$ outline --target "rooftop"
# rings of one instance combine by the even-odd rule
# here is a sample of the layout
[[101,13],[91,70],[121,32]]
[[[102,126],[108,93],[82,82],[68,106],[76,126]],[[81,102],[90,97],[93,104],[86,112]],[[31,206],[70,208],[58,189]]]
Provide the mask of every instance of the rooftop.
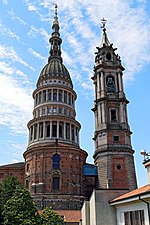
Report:
[[141,195],[145,194],[150,193],[150,184],[148,184],[146,185],[141,187],[125,194],[118,197],[110,201],[110,203],[112,203],[127,199]]

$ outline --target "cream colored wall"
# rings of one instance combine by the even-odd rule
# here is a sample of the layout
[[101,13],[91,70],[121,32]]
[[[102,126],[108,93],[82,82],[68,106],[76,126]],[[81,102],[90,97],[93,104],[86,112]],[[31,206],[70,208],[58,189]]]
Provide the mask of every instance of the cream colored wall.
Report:
[[124,216],[124,212],[130,211],[143,210],[144,210],[145,221],[145,225],[149,225],[149,219],[148,215],[147,204],[143,202],[140,201],[133,203],[134,202],[130,203],[130,202],[116,207],[117,211],[117,225],[125,225]]

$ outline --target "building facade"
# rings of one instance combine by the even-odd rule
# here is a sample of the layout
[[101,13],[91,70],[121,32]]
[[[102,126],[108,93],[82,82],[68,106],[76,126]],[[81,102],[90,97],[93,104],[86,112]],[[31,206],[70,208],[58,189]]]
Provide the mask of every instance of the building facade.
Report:
[[[33,117],[28,123],[29,135],[29,142],[26,150],[24,154],[25,163],[21,164],[21,173],[24,183],[32,195],[35,202],[39,209],[47,207],[51,207],[58,212],[62,212],[68,216],[72,210],[78,214],[78,219],[71,224],[79,224],[82,206],[82,225],[100,225],[104,224],[115,225],[117,224],[115,208],[108,203],[119,196],[137,188],[134,160],[133,156],[134,152],[131,145],[131,131],[128,123],[127,108],[128,101],[126,98],[123,87],[123,73],[124,69],[121,63],[120,57],[115,53],[116,49],[109,41],[107,36],[104,18],[102,21],[103,28],[101,41],[100,45],[97,49],[95,60],[93,81],[95,90],[95,97],[93,110],[95,118],[95,125],[94,140],[95,144],[94,159],[94,164],[86,164],[87,152],[80,148],[79,135],[81,125],[76,119],[76,113],[75,104],[77,97],[69,72],[63,63],[61,55],[61,48],[62,40],[60,36],[57,12],[57,6],[55,3],[55,11],[51,37],[49,38],[50,48],[48,62],[41,71],[33,95],[34,102]],[[2,175],[0,167],[0,178],[5,178],[7,174]],[[19,175],[13,173],[10,175]],[[13,165],[11,165],[12,170],[13,171]],[[4,165],[3,169],[7,169]]]

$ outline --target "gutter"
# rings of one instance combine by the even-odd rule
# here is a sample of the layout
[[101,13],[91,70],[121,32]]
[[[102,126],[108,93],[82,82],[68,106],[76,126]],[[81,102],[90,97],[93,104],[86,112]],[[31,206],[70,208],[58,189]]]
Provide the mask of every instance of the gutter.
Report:
[[147,208],[149,221],[149,225],[150,225],[150,213],[149,202],[146,201],[140,198],[142,197],[139,195],[139,200],[147,204]]

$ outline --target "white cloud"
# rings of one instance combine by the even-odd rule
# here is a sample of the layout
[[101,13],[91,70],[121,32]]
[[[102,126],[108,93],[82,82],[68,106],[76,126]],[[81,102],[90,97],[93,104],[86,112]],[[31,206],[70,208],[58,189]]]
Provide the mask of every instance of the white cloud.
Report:
[[8,13],[11,17],[11,19],[13,19],[18,20],[21,24],[26,25],[27,24],[24,20],[17,16],[15,14],[13,10],[9,10],[11,11],[8,11]]
[[0,23],[1,35],[5,35],[11,38],[15,38],[18,42],[20,39],[20,37],[8,28],[5,27],[1,24]]
[[46,61],[46,58],[39,53],[34,50],[31,48],[30,47],[28,51],[32,54],[32,55],[41,60]]
[[31,11],[36,11],[37,10],[35,6],[30,4],[29,6],[28,4],[28,10]]
[[27,128],[26,130],[26,125],[27,121],[31,118],[31,111],[33,107],[32,104],[31,92],[32,92],[29,81],[28,80],[26,75],[22,76],[22,71],[20,71],[15,68],[10,66],[8,63],[0,62],[0,105],[3,107],[0,107],[0,124],[7,125],[13,133],[20,134],[26,134]]
[[37,35],[42,37],[45,42],[48,43],[50,36],[50,35],[47,31],[42,28],[37,28],[33,26],[31,26],[29,32],[28,31],[28,36],[31,37],[37,38]]
[[11,60],[12,61],[16,61],[31,69],[33,72],[34,70],[35,69],[31,66],[25,61],[20,57],[19,57],[15,51],[14,51],[13,47],[7,47],[3,45],[0,45],[0,58],[2,59],[6,58],[5,59],[7,58]]

